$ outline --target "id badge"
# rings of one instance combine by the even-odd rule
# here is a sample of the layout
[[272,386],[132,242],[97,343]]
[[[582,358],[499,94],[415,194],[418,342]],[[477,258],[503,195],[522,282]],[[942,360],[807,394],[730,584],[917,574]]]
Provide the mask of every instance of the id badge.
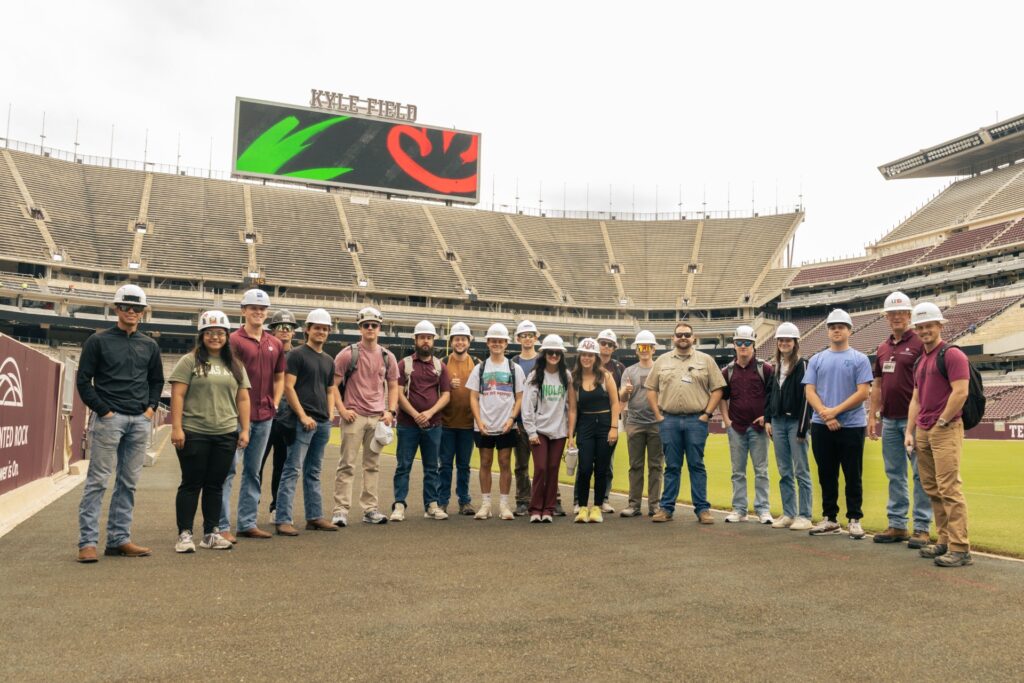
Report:
[[693,381],[692,377],[689,375],[686,375],[682,376],[681,381],[688,384],[692,383]]
[[896,363],[893,359],[882,363],[882,373],[894,373],[896,369]]

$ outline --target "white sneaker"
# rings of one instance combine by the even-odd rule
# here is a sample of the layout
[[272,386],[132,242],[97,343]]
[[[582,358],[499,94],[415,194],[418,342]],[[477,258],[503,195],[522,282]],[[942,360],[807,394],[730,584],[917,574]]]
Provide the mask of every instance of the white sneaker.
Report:
[[546,514],[542,516],[541,521],[543,523],[553,523],[553,519],[552,515]]
[[514,514],[511,508],[506,504],[500,504],[500,512],[499,516],[501,520],[506,520],[506,521],[514,519]]
[[449,517],[448,513],[435,502],[430,504],[430,505],[424,515],[427,518],[431,518],[437,520],[445,520]]
[[574,504],[573,509],[573,515],[577,515],[578,514],[580,510],[580,506],[578,504]]
[[200,547],[206,549],[215,549],[219,550],[230,549],[232,548],[232,544],[218,533],[214,532],[205,535],[200,543]]
[[388,522],[388,518],[381,513],[376,509],[372,509],[364,512],[362,520],[364,523],[373,524],[385,524]]
[[347,527],[347,514],[344,512],[338,512],[333,515],[331,522],[334,526],[341,528]]
[[608,514],[615,514],[615,509],[610,503],[606,502],[602,504],[601,509],[602,512]]
[[809,518],[797,516],[789,526],[789,530],[806,531],[811,529],[813,525]]
[[838,534],[842,532],[842,526],[837,522],[832,521],[827,518],[824,518],[817,524],[812,527],[809,531],[809,535],[827,535]]
[[178,553],[194,553],[196,549],[193,539],[192,533],[188,531],[182,531],[175,545],[175,551]]
[[730,523],[734,523],[743,522],[747,521],[748,517],[747,512],[740,512],[734,510],[725,517],[725,522]]
[[402,503],[396,503],[394,508],[389,518],[389,521],[394,522],[400,522],[405,520],[405,512],[406,506]]
[[774,520],[771,524],[772,528],[780,529],[785,528],[790,528],[794,521],[791,517],[785,515],[777,520]]
[[485,520],[491,518],[491,505],[489,500],[484,500],[480,508],[475,515],[475,519],[480,520]]
[[541,515],[536,514],[532,514],[530,517],[530,523],[540,523],[541,521]]
[[768,512],[758,514],[758,520],[760,524],[765,524],[765,525],[774,523],[774,517]]
[[866,535],[861,525],[859,520],[853,519],[855,520],[849,520],[848,529],[850,538],[854,540],[860,540]]

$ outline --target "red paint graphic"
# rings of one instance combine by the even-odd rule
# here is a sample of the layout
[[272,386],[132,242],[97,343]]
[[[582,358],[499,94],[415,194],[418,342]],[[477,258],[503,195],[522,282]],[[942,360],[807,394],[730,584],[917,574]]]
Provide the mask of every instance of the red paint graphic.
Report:
[[[428,137],[426,129],[403,125],[396,125],[389,132],[387,140],[387,148],[394,161],[409,176],[435,191],[446,194],[454,194],[475,193],[477,186],[477,174],[462,178],[445,178],[430,172],[403,150],[400,144],[403,134],[415,140],[421,158],[429,157],[434,149]],[[470,146],[458,155],[464,165],[475,162],[478,156],[478,136],[472,136]],[[457,134],[452,131],[443,131],[443,152],[447,153],[452,141]]]

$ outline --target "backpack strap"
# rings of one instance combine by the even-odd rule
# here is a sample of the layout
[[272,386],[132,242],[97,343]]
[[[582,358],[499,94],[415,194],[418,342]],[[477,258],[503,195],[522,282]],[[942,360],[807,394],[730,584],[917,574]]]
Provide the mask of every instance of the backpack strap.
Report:
[[410,394],[412,373],[413,373],[413,356],[407,356],[402,359],[405,378],[405,384],[403,388],[404,395],[408,399]]
[[350,360],[345,372],[344,375],[341,388],[344,389],[352,375],[356,371],[359,355],[359,347],[358,343],[348,345],[350,352]]

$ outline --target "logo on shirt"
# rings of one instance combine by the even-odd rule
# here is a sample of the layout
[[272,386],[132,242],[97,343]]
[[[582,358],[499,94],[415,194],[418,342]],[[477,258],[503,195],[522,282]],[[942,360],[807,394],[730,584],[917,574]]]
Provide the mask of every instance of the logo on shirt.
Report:
[[0,406],[17,407],[23,407],[23,390],[19,367],[13,357],[7,357],[0,366]]
[[485,372],[483,376],[483,382],[486,393],[493,394],[506,393],[511,394],[513,390],[512,385],[512,377],[510,372],[506,370],[497,370],[499,371]]

